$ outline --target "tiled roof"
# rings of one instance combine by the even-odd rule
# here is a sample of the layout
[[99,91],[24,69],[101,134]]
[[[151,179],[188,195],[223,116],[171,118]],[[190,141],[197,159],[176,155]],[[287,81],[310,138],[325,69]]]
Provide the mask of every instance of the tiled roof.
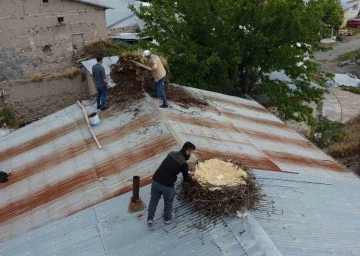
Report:
[[[210,105],[202,109],[192,107],[185,109],[172,102],[170,109],[159,109],[157,100],[148,97],[126,110],[110,109],[99,114],[102,124],[93,129],[104,149],[98,149],[88,130],[81,110],[76,104],[0,138],[0,170],[12,169],[14,174],[8,183],[0,184],[0,255],[76,255],[155,255],[162,254],[175,255],[195,253],[199,255],[308,255],[360,255],[360,183],[357,177],[313,145],[255,102],[239,98],[193,89],[187,89],[192,93],[207,100]],[[179,216],[171,226],[165,227],[160,220],[161,206],[158,211],[157,222],[153,229],[148,229],[145,224],[145,217],[139,217],[127,213],[133,175],[140,175],[142,182],[141,196],[147,203],[152,174],[168,152],[179,148],[186,141],[191,141],[197,146],[196,157],[225,157],[238,160],[252,168],[262,188],[263,198],[257,209],[251,212],[244,218],[227,218],[215,224],[207,224],[202,229],[190,227],[206,222],[202,216],[176,201]],[[85,105],[88,113],[95,111],[95,102],[87,101]]]

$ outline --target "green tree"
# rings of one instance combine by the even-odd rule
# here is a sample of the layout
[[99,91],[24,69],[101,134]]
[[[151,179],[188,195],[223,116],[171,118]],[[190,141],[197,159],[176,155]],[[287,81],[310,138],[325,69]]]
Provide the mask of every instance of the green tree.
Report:
[[315,9],[319,14],[322,22],[327,25],[331,27],[339,28],[344,21],[344,10],[340,2],[340,0],[310,0],[308,3],[309,7]]
[[[315,79],[314,75],[317,71],[317,66],[312,60],[314,51],[318,49],[317,44],[323,34],[330,32],[324,28],[319,17],[318,9],[311,8],[301,0],[235,0],[153,0],[151,7],[141,8],[139,12],[132,7],[137,16],[145,21],[148,27],[141,33],[152,37],[158,42],[158,46],[152,46],[167,56],[175,81],[183,85],[216,91],[220,91],[222,86],[226,86],[234,88],[239,96],[246,94],[266,94],[277,107],[280,117],[286,120],[290,119],[312,123],[312,110],[308,104],[313,102],[319,103],[323,96],[324,92],[323,88],[311,86],[310,82]],[[286,81],[270,79],[270,74],[275,71],[283,71],[291,80],[293,85],[289,86]]]

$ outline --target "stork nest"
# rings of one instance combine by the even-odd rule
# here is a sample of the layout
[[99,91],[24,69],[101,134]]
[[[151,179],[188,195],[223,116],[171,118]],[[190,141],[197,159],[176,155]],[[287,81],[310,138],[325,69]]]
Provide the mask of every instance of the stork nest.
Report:
[[[241,182],[237,185],[229,186],[214,186],[214,184],[193,182],[189,183],[183,182],[179,183],[178,187],[179,193],[177,198],[185,203],[192,205],[195,210],[203,213],[211,219],[236,214],[237,211],[250,210],[259,202],[261,196],[259,187],[256,181],[256,177],[252,173],[250,169],[235,161],[228,159],[224,159],[218,158],[218,159],[226,162],[230,162],[239,167],[247,173],[247,177],[243,179],[246,182]],[[198,162],[207,161],[205,160],[201,160],[189,165],[191,170],[194,171]]]
[[[120,56],[118,63],[112,66],[110,75],[116,86],[109,90],[109,101],[111,105],[124,103],[127,105],[144,97],[145,92],[151,95],[154,93],[154,80],[151,72],[137,65],[131,61],[135,61],[146,65],[146,62],[140,53],[125,53]],[[184,88],[170,84],[170,71],[165,59],[163,59],[164,66],[167,71],[165,90],[167,98],[170,101],[175,102],[186,108],[190,106],[201,107],[199,108],[205,107],[209,104],[202,99],[197,98]]]

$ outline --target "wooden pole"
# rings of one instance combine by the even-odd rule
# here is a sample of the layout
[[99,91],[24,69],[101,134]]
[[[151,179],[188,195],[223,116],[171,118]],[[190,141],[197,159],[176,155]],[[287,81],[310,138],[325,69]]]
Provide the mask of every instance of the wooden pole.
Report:
[[88,116],[84,107],[81,102],[77,101],[77,103],[81,108],[84,114],[88,127],[97,145],[100,149],[102,148],[92,129],[89,121]]
[[132,62],[141,67],[145,69],[149,70],[149,67],[146,66],[142,64],[135,61],[131,60]]

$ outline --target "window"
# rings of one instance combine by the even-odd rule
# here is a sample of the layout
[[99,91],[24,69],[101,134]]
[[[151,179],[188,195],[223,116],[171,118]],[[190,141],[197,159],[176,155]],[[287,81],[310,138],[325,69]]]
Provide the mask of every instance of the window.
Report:
[[358,9],[359,4],[355,4],[352,6],[352,10],[357,11]]
[[64,21],[64,17],[57,17],[58,21],[58,23],[63,23]]
[[44,45],[43,50],[44,53],[49,52],[51,52],[51,45]]
[[49,0],[42,0],[43,5],[44,4],[48,4],[49,2]]

